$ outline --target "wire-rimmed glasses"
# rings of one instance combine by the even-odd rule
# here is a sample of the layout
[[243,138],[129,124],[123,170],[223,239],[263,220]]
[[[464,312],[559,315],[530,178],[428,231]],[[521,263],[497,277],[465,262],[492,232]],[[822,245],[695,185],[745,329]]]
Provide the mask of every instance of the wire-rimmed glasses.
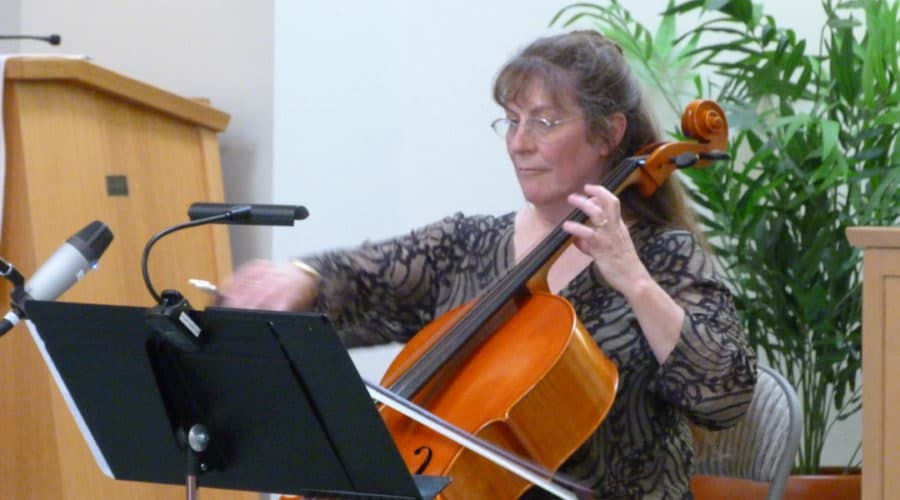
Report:
[[[564,123],[578,119],[578,117],[573,117],[554,120],[538,117],[532,117],[525,120],[522,126],[525,133],[533,139],[538,140],[542,139],[549,135],[556,127]],[[495,120],[490,125],[497,135],[505,139],[514,134],[522,122],[519,120],[503,117]]]

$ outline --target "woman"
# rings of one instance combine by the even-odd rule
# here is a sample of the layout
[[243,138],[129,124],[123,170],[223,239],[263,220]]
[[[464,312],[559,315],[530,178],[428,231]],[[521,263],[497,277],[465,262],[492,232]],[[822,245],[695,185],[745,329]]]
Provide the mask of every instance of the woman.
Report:
[[527,205],[519,211],[497,217],[455,215],[397,238],[344,251],[325,252],[288,265],[254,261],[238,270],[224,292],[223,305],[282,310],[319,310],[328,313],[347,346],[407,340],[427,323],[457,305],[470,300],[509,269],[577,207],[590,218],[584,225],[566,220],[562,226],[575,240],[553,265],[548,276],[549,289],[572,303],[579,319],[620,371],[620,387],[611,411],[595,433],[565,464],[562,471],[590,486],[602,498],[688,498],[693,442],[689,424],[721,429],[737,422],[751,399],[755,382],[755,357],[737,323],[730,294],[716,275],[675,177],[647,200],[628,189],[618,197],[597,184],[609,167],[658,138],[637,86],[617,46],[597,33],[582,31],[537,40],[504,66],[495,82],[494,98],[507,114],[492,125],[504,138]]

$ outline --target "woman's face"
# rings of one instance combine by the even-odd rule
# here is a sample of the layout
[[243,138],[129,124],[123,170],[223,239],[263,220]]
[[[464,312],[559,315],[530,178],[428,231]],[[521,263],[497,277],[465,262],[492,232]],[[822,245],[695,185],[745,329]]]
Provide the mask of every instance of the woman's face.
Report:
[[570,95],[565,95],[560,102],[555,102],[540,83],[530,83],[520,91],[512,102],[507,102],[505,108],[507,117],[512,124],[506,137],[507,150],[515,168],[515,172],[526,200],[539,208],[564,209],[568,212],[567,196],[574,192],[582,192],[586,183],[598,183],[605,170],[609,151],[606,141],[596,138],[589,142],[588,125],[581,110]]

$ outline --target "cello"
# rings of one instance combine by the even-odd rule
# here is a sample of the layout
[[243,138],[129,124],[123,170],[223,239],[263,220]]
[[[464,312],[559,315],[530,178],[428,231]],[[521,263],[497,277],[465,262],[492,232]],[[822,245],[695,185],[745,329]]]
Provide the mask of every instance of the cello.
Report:
[[[617,369],[578,320],[570,303],[548,291],[547,274],[552,264],[572,240],[560,224],[506,274],[475,299],[450,311],[428,324],[409,341],[389,366],[380,384],[398,397],[408,400],[475,437],[554,472],[597,430],[613,404],[618,384]],[[532,485],[528,480],[484,458],[456,442],[387,406],[380,406],[381,415],[411,473],[451,477],[452,483],[440,494],[444,499],[517,498]],[[609,169],[600,184],[617,195],[633,185],[643,197],[650,197],[676,168],[703,167],[714,161],[726,158],[728,126],[724,112],[713,100],[691,101],[681,117],[681,131],[690,141],[651,144]],[[565,219],[584,223],[588,217],[576,208]],[[565,413],[566,419],[553,418]]]

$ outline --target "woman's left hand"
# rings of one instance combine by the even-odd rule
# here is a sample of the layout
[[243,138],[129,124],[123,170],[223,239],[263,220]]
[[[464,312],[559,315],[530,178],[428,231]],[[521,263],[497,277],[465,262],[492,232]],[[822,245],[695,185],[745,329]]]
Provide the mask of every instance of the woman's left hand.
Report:
[[588,216],[586,225],[568,221],[564,222],[563,229],[572,236],[578,249],[591,257],[594,263],[611,287],[622,293],[631,306],[652,351],[660,365],[666,361],[678,342],[686,312],[655,282],[638,256],[626,224],[622,221],[619,198],[600,185],[585,185],[585,195],[575,194],[569,196],[568,201]]
[[574,238],[574,243],[580,251],[592,257],[595,265],[610,285],[627,297],[631,290],[635,290],[651,278],[645,267],[638,257],[627,226],[622,219],[619,198],[602,186],[589,184],[585,186],[585,194],[573,194],[568,197],[568,202],[588,216],[588,220],[583,224],[572,221],[564,222],[562,228]]

